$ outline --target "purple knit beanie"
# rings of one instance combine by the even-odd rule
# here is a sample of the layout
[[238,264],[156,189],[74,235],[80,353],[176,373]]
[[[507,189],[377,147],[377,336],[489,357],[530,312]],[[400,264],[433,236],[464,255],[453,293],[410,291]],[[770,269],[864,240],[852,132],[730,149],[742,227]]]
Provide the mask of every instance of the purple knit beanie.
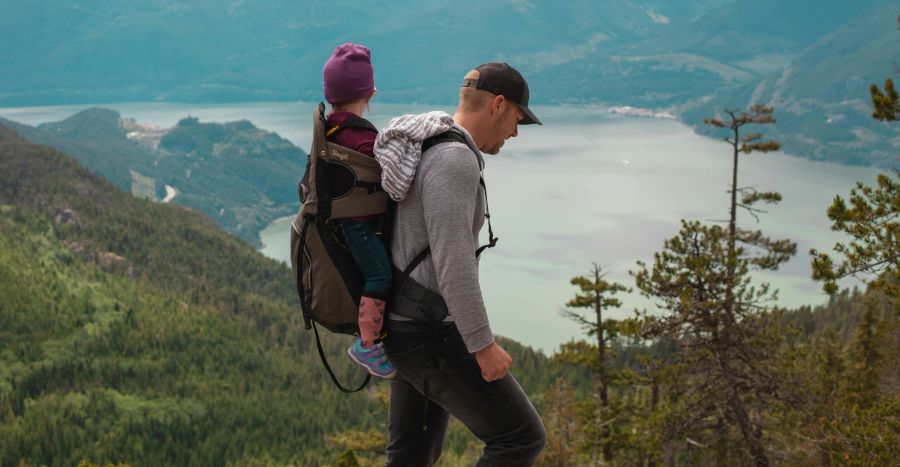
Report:
[[324,96],[327,101],[332,104],[350,102],[365,98],[375,89],[373,71],[370,59],[370,49],[360,44],[347,43],[337,47],[323,68]]

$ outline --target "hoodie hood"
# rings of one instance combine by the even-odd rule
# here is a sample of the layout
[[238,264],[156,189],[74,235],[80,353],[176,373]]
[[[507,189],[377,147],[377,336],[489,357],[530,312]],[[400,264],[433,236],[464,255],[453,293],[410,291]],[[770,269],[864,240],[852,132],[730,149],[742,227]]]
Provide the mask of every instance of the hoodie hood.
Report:
[[[379,132],[374,145],[374,156],[382,169],[382,186],[392,199],[399,202],[405,198],[414,178],[422,153],[422,144],[424,140],[454,128],[458,129],[465,136],[471,147],[476,147],[468,131],[454,123],[452,116],[441,110],[420,114],[408,114],[392,119],[388,125]],[[482,162],[481,154],[477,154],[480,165]]]

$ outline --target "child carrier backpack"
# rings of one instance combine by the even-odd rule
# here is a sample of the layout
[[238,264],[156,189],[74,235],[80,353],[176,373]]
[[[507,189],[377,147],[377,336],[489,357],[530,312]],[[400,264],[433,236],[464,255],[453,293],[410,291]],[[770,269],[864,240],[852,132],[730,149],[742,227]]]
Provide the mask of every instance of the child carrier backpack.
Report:
[[378,130],[363,118],[349,119],[339,127],[326,129],[325,105],[320,103],[314,113],[313,143],[309,153],[306,173],[299,187],[302,206],[292,223],[291,240],[291,264],[306,329],[313,328],[320,357],[334,382],[343,392],[354,392],[363,388],[370,379],[369,375],[355,391],[348,390],[340,384],[327,362],[316,325],[320,325],[332,332],[352,335],[357,332],[358,305],[364,286],[363,277],[334,220],[384,214],[389,198],[380,186],[381,168],[373,157],[328,141],[327,133],[350,127]]
[[[351,393],[363,389],[371,379],[369,373],[357,388],[349,389],[342,386],[327,361],[319,336],[318,324],[332,332],[351,335],[358,332],[359,303],[364,287],[364,278],[334,221],[348,218],[381,215],[381,236],[389,253],[390,238],[396,204],[381,187],[381,168],[373,157],[328,141],[326,137],[342,128],[364,128],[377,131],[368,121],[361,118],[349,119],[337,128],[327,129],[324,104],[320,103],[314,113],[313,141],[304,177],[298,188],[302,205],[291,225],[291,266],[300,301],[305,327],[314,331],[318,353],[333,382],[342,392]],[[410,274],[431,252],[427,247],[402,272],[395,269],[386,313],[395,313],[413,320],[433,323],[443,320],[447,313],[446,305],[440,295],[425,288],[410,278]],[[467,144],[465,137],[453,130],[423,141],[422,152],[435,145],[452,141]],[[486,216],[491,243],[477,248],[476,255],[498,243],[491,227],[489,211]],[[483,178],[480,183],[487,195]]]

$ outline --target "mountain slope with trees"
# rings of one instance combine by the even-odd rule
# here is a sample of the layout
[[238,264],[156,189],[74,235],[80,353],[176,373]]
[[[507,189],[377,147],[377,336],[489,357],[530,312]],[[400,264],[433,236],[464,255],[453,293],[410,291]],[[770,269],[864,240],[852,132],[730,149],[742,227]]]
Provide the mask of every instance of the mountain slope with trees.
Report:
[[[376,465],[383,455],[385,385],[379,384],[357,396],[345,396],[333,388],[319,361],[309,332],[303,330],[287,268],[220,230],[215,223],[196,211],[136,198],[118,189],[55,150],[27,142],[0,125],[0,297],[0,440],[0,464],[75,464],[82,460],[160,465],[327,465],[340,457]],[[752,413],[768,426],[763,442],[768,456],[780,462],[800,462],[866,453],[891,458],[890,444],[872,442],[890,435],[889,416],[897,406],[896,373],[898,366],[896,313],[883,298],[855,293],[837,295],[829,306],[770,315],[782,331],[796,324],[799,331],[774,353],[773,371],[792,384],[773,406]],[[676,460],[747,459],[733,433],[718,437],[713,426],[698,426],[678,436],[679,394],[685,379],[671,343],[628,340],[628,322],[603,324],[620,338],[608,340],[609,406],[603,408],[591,394],[590,374],[598,368],[596,344],[571,342],[553,360],[513,342],[503,342],[515,359],[515,373],[543,415],[552,438],[540,465],[581,465],[609,450],[617,462]],[[445,465],[470,465],[477,456],[477,441],[456,422],[448,434]],[[361,376],[342,359],[347,341],[326,334],[325,348],[343,379]],[[830,414],[828,419],[810,419],[808,413]]]
[[[51,148],[27,142],[0,125],[0,297],[0,448],[0,464],[76,464],[82,459],[143,465],[261,465],[273,462],[315,466],[327,463],[339,455],[341,447],[325,438],[352,428],[384,431],[386,422],[376,399],[381,383],[361,395],[347,396],[336,390],[322,368],[310,332],[304,331],[288,269],[282,263],[263,257],[248,245],[223,232],[205,216],[176,205],[164,205],[132,197]],[[537,398],[562,373],[548,366],[546,357],[526,347],[509,344],[524,384]],[[324,344],[342,378],[361,378],[360,372],[342,359],[348,340],[326,335]],[[470,439],[457,427],[447,455],[464,451]]]
[[779,109],[779,123],[773,130],[773,136],[781,141],[786,152],[817,160],[891,168],[897,165],[897,152],[900,147],[900,127],[873,120],[868,85],[896,74],[898,42],[899,38],[896,29],[896,4],[877,8],[823,37],[787,63],[784,68],[747,83],[733,91],[724,91],[699,104],[684,107],[680,112],[680,119],[688,125],[700,126],[703,117],[724,108],[739,109],[755,104],[773,105]]
[[1,119],[0,123],[9,126],[30,141],[51,146],[72,155],[82,164],[119,187],[137,196],[158,200],[165,199],[168,190],[174,190],[175,196],[172,202],[196,209],[204,213],[227,230],[239,236],[252,245],[259,246],[259,232],[274,220],[295,213],[298,205],[297,184],[305,171],[306,153],[278,135],[258,128],[247,121],[224,123],[203,123],[192,117],[185,118],[169,129],[155,129],[155,135],[150,140],[141,140],[138,135],[144,130],[134,121],[125,119],[117,112],[108,109],[92,108],[78,113],[60,122],[47,123],[32,127]]

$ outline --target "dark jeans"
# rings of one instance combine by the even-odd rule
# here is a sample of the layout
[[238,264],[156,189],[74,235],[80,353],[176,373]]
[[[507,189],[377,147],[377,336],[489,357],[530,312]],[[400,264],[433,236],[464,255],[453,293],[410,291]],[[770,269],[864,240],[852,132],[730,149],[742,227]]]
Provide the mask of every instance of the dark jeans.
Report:
[[[544,427],[535,409],[517,381],[510,373],[500,380],[490,383],[483,380],[475,355],[468,352],[455,325],[446,325],[434,335],[427,332],[413,332],[397,329],[397,324],[389,322],[385,347],[391,362],[399,372],[391,382],[389,413],[389,443],[387,449],[387,466],[431,466],[440,456],[450,415],[454,416],[487,445],[477,466],[509,466],[520,467],[532,465],[543,447],[546,439]],[[426,372],[428,377],[427,403],[424,395]]]
[[363,293],[367,295],[373,295],[377,298],[382,298],[389,289],[391,284],[391,264],[387,256],[383,241],[376,235],[374,226],[372,222],[349,220],[342,220],[340,224],[348,247],[358,266],[363,274],[365,282]]

